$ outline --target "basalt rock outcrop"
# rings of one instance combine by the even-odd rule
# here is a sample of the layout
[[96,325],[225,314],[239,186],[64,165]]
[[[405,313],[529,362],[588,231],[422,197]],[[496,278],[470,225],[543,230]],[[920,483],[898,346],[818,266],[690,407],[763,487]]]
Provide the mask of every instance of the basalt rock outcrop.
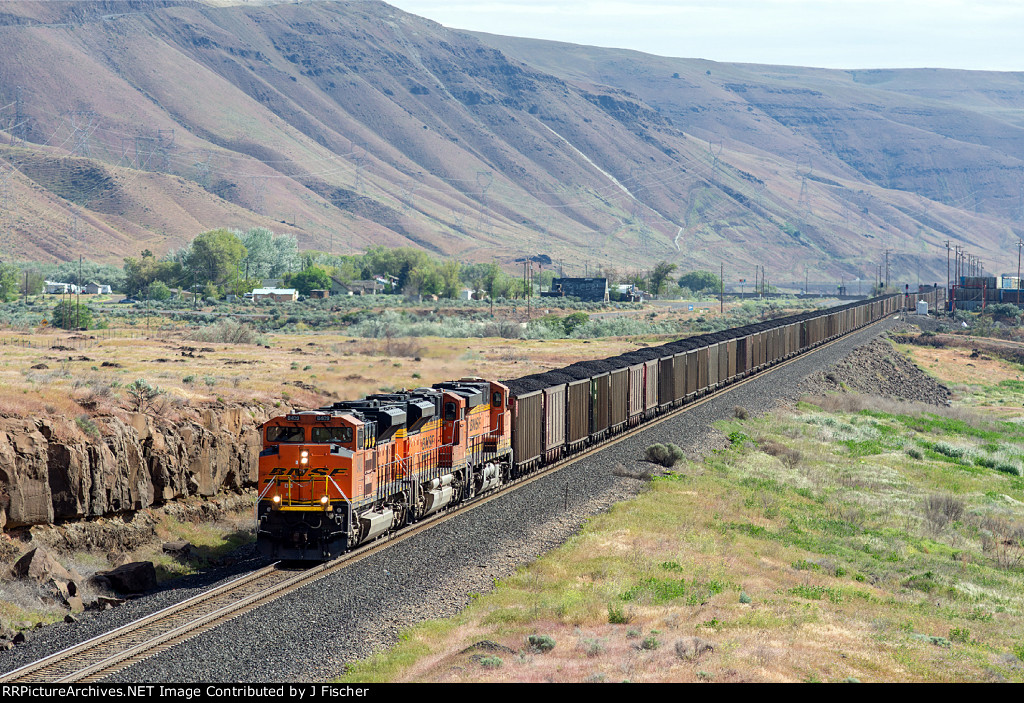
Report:
[[235,407],[217,410],[202,410],[192,419],[176,423],[138,413],[123,420],[114,416],[92,418],[101,436],[69,440],[61,436],[51,419],[0,418],[0,530],[130,512],[189,496],[211,496],[220,491],[237,491],[255,482],[260,441],[258,427],[265,418],[260,410]]

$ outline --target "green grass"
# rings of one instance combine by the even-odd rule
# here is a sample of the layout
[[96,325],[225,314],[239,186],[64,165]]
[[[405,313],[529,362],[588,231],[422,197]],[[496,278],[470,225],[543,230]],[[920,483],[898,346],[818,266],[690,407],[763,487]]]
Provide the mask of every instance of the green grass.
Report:
[[[642,495],[592,519],[568,543],[504,580],[452,620],[416,626],[394,650],[352,667],[343,681],[400,680],[427,657],[443,663],[473,642],[490,638],[514,647],[531,633],[548,632],[561,643],[602,634],[602,648],[559,646],[544,658],[570,671],[572,652],[607,672],[624,656],[615,639],[635,630],[631,652],[657,629],[660,652],[681,633],[699,633],[716,639],[715,665],[702,663],[702,670],[757,673],[768,667],[776,678],[799,680],[808,677],[808,656],[815,676],[829,680],[983,680],[994,671],[1013,681],[1024,680],[1024,668],[1006,663],[1018,646],[1024,655],[1024,570],[999,553],[1004,538],[992,532],[1024,525],[1024,478],[998,468],[1018,464],[1024,454],[1024,429],[1017,423],[956,415],[955,411],[893,412],[887,407],[830,413],[805,402],[789,414],[718,424],[731,443],[702,462],[685,462],[670,476],[656,478]],[[505,657],[501,680],[559,675],[545,664]],[[930,516],[927,497],[954,495],[964,508],[953,520]],[[630,672],[629,680],[697,680],[698,670],[670,674],[654,669]],[[782,655],[760,654],[764,639],[783,642]],[[830,637],[833,630],[846,633],[841,649]],[[810,654],[803,646],[812,639],[819,644]],[[796,659],[783,653],[797,648],[803,653]]]

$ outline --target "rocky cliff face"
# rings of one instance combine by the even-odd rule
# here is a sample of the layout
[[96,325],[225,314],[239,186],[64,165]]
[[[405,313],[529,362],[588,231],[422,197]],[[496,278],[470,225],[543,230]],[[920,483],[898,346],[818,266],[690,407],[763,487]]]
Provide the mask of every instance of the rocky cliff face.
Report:
[[260,410],[235,407],[224,410],[203,410],[193,419],[175,425],[143,414],[130,415],[128,423],[116,417],[94,418],[101,437],[72,443],[60,439],[49,420],[0,418],[0,528],[6,529],[86,518],[138,510],[191,495],[210,496],[222,490],[234,491],[255,483],[260,439],[258,427],[266,418]]

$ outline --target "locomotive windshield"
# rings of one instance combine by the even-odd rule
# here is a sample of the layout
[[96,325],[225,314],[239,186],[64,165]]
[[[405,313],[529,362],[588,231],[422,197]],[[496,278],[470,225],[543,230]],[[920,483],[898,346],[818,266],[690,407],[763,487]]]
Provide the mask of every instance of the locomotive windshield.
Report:
[[266,441],[269,443],[292,442],[301,442],[305,441],[304,429],[301,427],[275,426],[267,427],[266,434]]
[[344,426],[342,427],[316,427],[312,428],[312,442],[330,442],[351,443],[353,439],[353,428]]

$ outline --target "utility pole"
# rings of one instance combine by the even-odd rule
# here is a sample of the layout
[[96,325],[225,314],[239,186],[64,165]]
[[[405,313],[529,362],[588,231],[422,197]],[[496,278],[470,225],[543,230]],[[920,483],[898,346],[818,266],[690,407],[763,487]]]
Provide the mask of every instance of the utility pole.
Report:
[[945,240],[945,246],[947,250],[947,283],[946,290],[948,294],[950,282],[950,240]]
[[888,290],[889,286],[889,254],[890,250],[886,248],[885,253],[885,289]]
[[1021,286],[1020,282],[1021,262],[1021,248],[1024,247],[1024,241],[1019,239],[1017,244],[1018,248],[1018,259],[1017,278],[1016,287],[1017,291],[1016,298],[1016,303],[1020,304],[1020,290]]
[[10,145],[13,146],[17,145],[19,138],[24,143],[26,134],[25,123],[26,119],[23,109],[22,86],[16,86],[15,108],[14,121],[10,131]]
[[724,262],[720,266],[720,313],[724,315]]
[[82,255],[80,255],[80,261],[78,281],[78,291],[76,297],[76,329],[80,327],[80,297],[82,285],[81,283],[82,277]]

